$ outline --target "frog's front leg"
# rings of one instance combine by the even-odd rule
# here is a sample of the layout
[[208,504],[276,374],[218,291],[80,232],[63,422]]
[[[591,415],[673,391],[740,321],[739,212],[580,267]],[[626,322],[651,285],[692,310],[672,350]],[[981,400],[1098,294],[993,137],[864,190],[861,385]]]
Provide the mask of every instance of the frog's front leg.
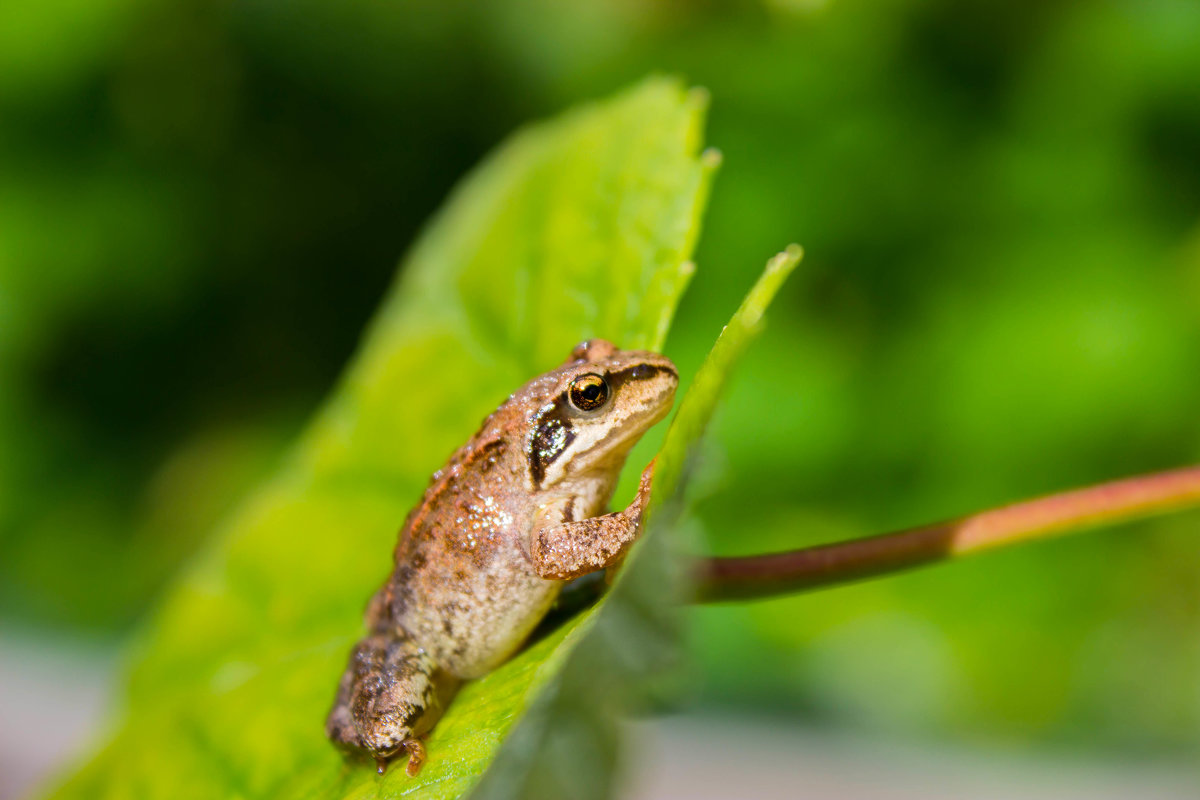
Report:
[[535,570],[541,578],[564,580],[571,579],[618,563],[640,532],[643,512],[649,498],[653,469],[653,463],[643,472],[637,496],[624,510],[586,519],[572,520],[569,515],[571,504],[569,500],[551,504],[539,517],[531,534],[529,552]]
[[354,650],[340,684],[337,698],[326,722],[327,735],[333,740],[366,750],[375,758],[382,773],[389,758],[400,751],[408,752],[409,760],[406,771],[410,776],[416,774],[425,758],[424,746],[417,737],[436,718],[438,701],[434,662],[404,631],[397,629],[373,634],[361,640]]

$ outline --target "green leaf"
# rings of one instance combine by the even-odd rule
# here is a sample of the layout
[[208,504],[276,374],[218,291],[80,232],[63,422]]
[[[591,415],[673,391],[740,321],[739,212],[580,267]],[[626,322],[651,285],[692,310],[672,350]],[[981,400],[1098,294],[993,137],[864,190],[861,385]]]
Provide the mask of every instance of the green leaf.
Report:
[[424,486],[428,476],[514,386],[557,364],[580,339],[601,335],[628,347],[660,348],[686,278],[713,162],[700,156],[704,96],[667,79],[652,79],[609,101],[583,108],[517,134],[465,181],[417,244],[338,389],[277,475],[250,498],[171,591],[136,645],[124,714],[109,744],[56,792],[60,798],[445,797],[459,796],[478,780],[506,733],[586,630],[575,623],[563,626],[493,673],[464,687],[428,741],[429,762],[415,780],[395,768],[380,779],[370,764],[345,758],[323,737],[323,721],[349,649],[360,634],[364,602],[386,575],[397,526]]
[[681,402],[657,459],[647,531],[627,560],[612,590],[572,631],[573,641],[564,642],[557,651],[569,650],[530,710],[507,738],[497,758],[472,795],[472,800],[502,800],[506,798],[606,798],[613,794],[619,713],[635,702],[647,683],[678,658],[680,609],[687,588],[686,569],[669,533],[679,518],[684,475],[690,455],[708,423],[730,371],[760,327],[764,311],[801,257],[801,249],[795,245],[773,258],[718,339]]

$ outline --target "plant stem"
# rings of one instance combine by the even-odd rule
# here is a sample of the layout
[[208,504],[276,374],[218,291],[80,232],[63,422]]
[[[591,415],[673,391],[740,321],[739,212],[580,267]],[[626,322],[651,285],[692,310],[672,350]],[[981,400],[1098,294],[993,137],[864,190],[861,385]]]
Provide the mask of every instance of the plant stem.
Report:
[[709,558],[700,562],[698,586],[700,600],[709,602],[775,596],[902,570],[1008,545],[1200,504],[1200,465],[1113,481],[1016,503],[942,523],[866,538],[765,555]]

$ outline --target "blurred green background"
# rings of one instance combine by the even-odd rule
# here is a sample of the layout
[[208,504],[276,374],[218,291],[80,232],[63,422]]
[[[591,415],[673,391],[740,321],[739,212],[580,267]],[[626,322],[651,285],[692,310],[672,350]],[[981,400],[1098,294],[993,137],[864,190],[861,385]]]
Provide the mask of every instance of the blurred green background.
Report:
[[[747,553],[890,530],[1091,481],[1200,460],[1200,5],[1183,0],[956,2],[945,0],[767,0],[763,2],[412,2],[53,0],[0,5],[0,627],[36,636],[116,643],[146,612],[173,573],[248,488],[265,474],[338,375],[408,243],[460,175],[517,125],[665,70],[712,91],[708,141],[724,152],[688,292],[667,348],[686,374],[694,369],[767,256],[791,240],[806,246],[806,263],[780,300],[722,410],[696,490],[698,516],[712,551]],[[866,584],[758,604],[697,609],[692,703],[848,730],[1053,750],[1184,757],[1200,754],[1200,520],[1194,512]]]

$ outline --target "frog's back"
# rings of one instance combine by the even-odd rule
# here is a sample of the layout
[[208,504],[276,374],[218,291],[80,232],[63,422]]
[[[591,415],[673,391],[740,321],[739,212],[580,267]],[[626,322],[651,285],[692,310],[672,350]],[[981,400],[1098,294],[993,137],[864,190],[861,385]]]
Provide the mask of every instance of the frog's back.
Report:
[[486,420],[481,430],[434,475],[422,499],[406,519],[395,552],[395,571],[373,604],[371,627],[400,626],[434,657],[441,666],[459,677],[475,677],[488,671],[515,651],[552,603],[562,584],[533,574],[522,542],[535,514],[523,470],[522,437],[510,435],[519,422],[510,418],[520,413],[512,399]]

